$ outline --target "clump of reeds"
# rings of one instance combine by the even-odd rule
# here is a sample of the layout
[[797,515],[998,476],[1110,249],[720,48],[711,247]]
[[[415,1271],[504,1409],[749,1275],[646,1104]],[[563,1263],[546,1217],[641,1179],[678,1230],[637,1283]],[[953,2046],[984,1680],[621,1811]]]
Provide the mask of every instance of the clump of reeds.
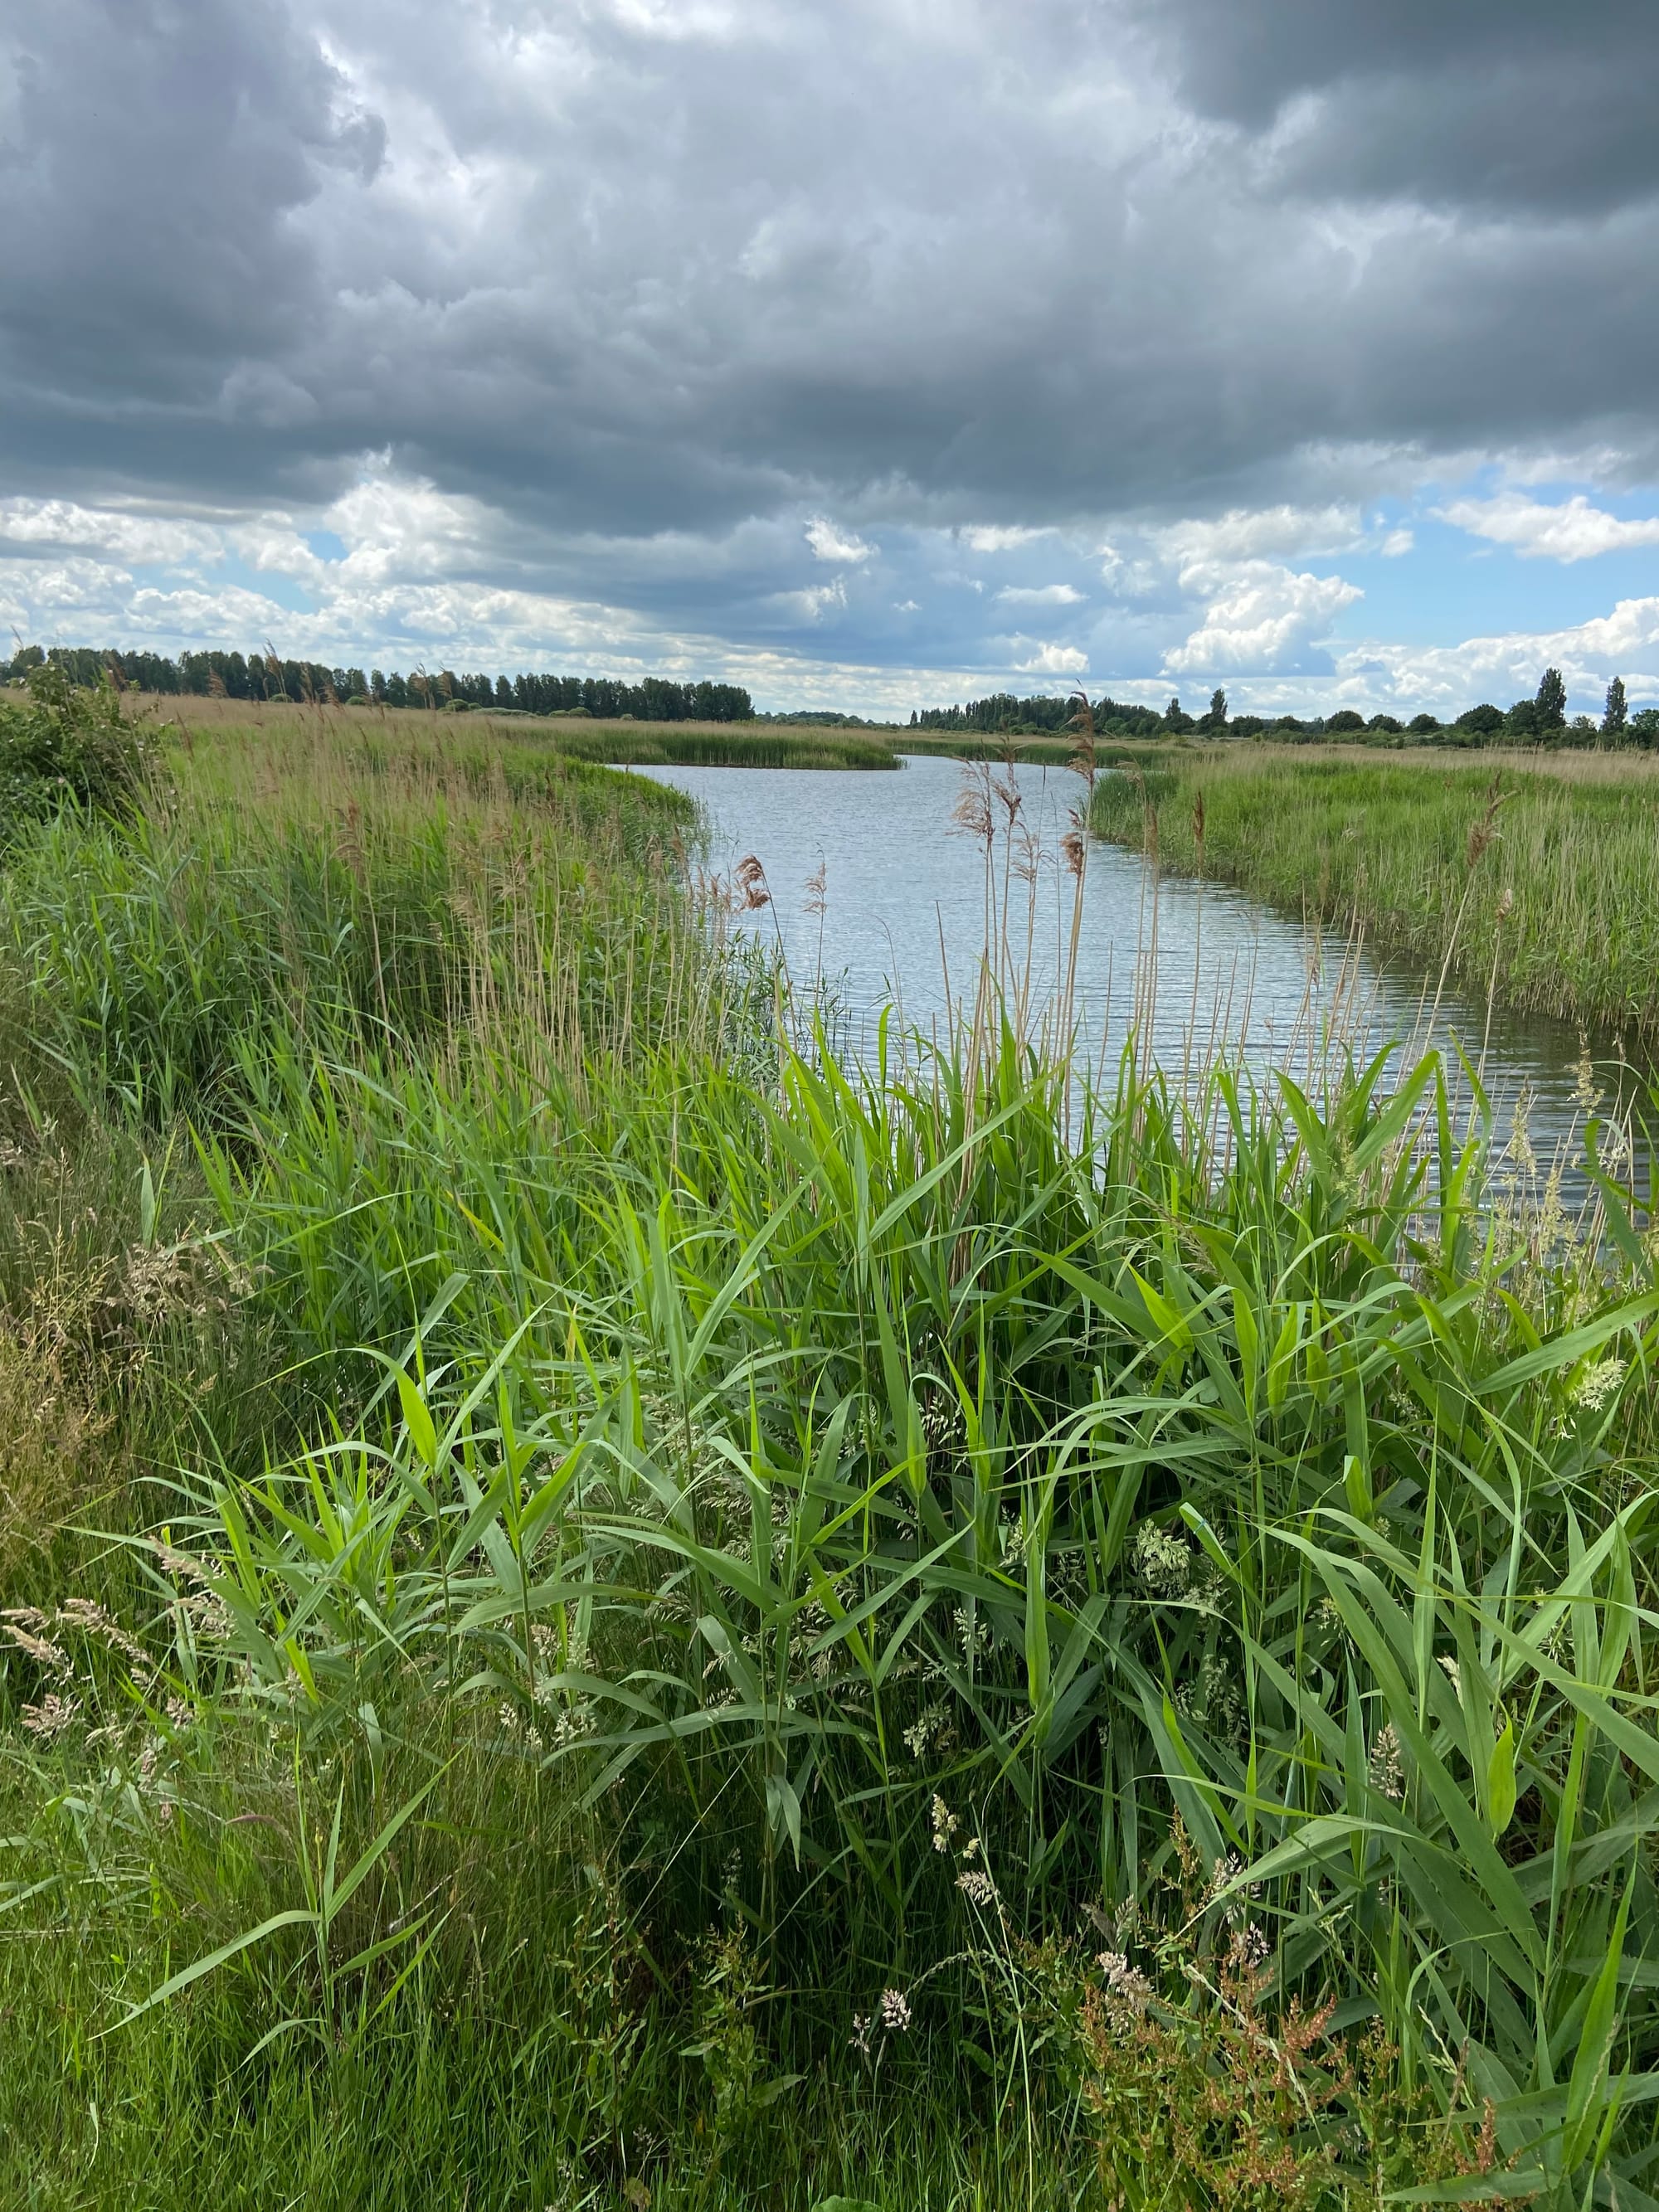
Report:
[[[1536,763],[1491,769],[1447,766],[1443,758],[1358,762],[1209,746],[1201,759],[1172,754],[1167,769],[1146,781],[1164,866],[1231,882],[1295,914],[1360,929],[1378,948],[1412,958],[1427,973],[1489,988],[1500,1005],[1644,1034],[1659,1024],[1659,925],[1651,897],[1652,779],[1640,763],[1602,763],[1581,775]],[[1106,777],[1099,783],[1091,817],[1097,833],[1145,848],[1149,836],[1141,791],[1125,777]],[[1201,789],[1206,805],[1202,858],[1190,800]]]

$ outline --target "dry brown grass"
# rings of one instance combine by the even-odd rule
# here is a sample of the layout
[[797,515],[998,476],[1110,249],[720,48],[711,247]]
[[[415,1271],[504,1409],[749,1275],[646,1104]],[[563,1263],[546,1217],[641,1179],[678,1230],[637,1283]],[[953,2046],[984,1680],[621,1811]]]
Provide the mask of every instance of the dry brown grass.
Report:
[[12,1597],[22,1591],[31,1565],[48,1554],[62,1526],[77,1517],[101,1494],[123,1486],[112,1444],[112,1419],[96,1407],[69,1363],[0,1327],[0,1594]]

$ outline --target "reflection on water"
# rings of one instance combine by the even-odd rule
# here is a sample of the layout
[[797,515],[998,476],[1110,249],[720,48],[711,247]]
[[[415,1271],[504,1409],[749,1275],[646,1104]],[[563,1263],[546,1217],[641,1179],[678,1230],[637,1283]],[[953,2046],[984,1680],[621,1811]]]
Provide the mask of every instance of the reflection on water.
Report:
[[[882,1008],[891,1004],[903,1024],[942,1036],[952,1008],[972,998],[986,933],[986,872],[982,847],[951,823],[963,773],[950,760],[912,756],[898,774],[681,767],[637,770],[677,785],[702,802],[709,820],[708,866],[728,876],[743,855],[759,857],[773,903],[743,915],[741,923],[781,942],[798,987],[821,976],[836,988],[854,1050],[868,1048]],[[1332,1032],[1366,1054],[1396,1039],[1421,1048],[1429,1039],[1438,980],[1388,965],[1333,932],[1310,930],[1226,888],[1164,877],[1152,896],[1152,872],[1141,856],[1091,842],[1077,959],[1076,1013],[1083,1048],[1109,1066],[1138,1012],[1158,1062],[1173,1076],[1224,1043],[1257,1072],[1312,1073]],[[1580,1038],[1566,1024],[1488,1011],[1448,984],[1431,1025],[1434,1042],[1459,1045],[1483,1073],[1506,1139],[1516,1100],[1524,1096],[1533,1144],[1544,1162],[1583,1121]],[[1016,966],[1031,969],[1034,1006],[1051,1001],[1067,963],[1073,891],[1059,850],[1081,786],[1066,770],[1024,764],[1014,770],[1021,801],[1012,857],[1000,842],[994,872]],[[1020,881],[1021,837],[1038,860],[1034,886]],[[1619,1070],[1600,1065],[1595,1080],[1616,1090]],[[1147,990],[1155,939],[1156,993]]]

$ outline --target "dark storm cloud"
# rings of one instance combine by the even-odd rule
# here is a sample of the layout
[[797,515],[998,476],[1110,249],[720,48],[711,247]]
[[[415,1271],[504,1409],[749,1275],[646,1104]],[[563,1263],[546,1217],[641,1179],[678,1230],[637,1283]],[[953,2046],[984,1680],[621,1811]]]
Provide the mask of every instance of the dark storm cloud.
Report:
[[[596,552],[659,532],[684,550],[684,607],[810,581],[799,518],[830,508],[858,527],[1210,512],[1251,501],[1354,495],[1423,478],[1443,455],[1602,445],[1645,469],[1655,449],[1655,137],[1647,122],[1658,40],[1645,4],[1335,6],[1331,0],[1161,0],[1155,13],[1121,0],[15,0],[0,42],[0,455],[14,489],[137,490],[185,505],[327,498],[372,451],[507,512],[496,573],[574,589]],[[726,574],[708,545],[770,518],[800,573]],[[672,601],[672,576],[613,551],[603,565],[636,604]]]
[[1592,215],[1659,191],[1659,137],[1652,125],[1659,82],[1659,40],[1650,0],[1372,0],[1363,5],[1322,0],[1158,0],[1143,14],[1182,92],[1202,113],[1233,122],[1254,136],[1287,123],[1275,165],[1280,176],[1304,189],[1468,204],[1500,215],[1518,210]]
[[23,402],[55,403],[91,423],[213,401],[235,363],[247,363],[240,388],[250,418],[274,420],[305,409],[279,364],[295,336],[294,317],[317,313],[313,252],[289,222],[331,175],[365,182],[376,170],[384,141],[378,124],[356,109],[343,81],[278,0],[49,0],[13,12],[9,33],[0,33],[0,69],[9,78],[0,110],[0,176],[4,186],[4,354]]

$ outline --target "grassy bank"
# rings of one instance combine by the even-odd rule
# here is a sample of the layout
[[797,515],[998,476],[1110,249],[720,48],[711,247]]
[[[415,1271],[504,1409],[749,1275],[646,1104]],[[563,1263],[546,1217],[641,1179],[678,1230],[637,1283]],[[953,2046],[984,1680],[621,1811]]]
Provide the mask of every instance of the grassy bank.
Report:
[[[1008,757],[1060,767],[1069,763],[1076,747],[1072,736],[999,738],[916,730],[719,723],[608,721],[570,715],[449,714],[363,707],[131,694],[127,710],[215,744],[238,737],[246,749],[263,753],[307,738],[319,725],[373,752],[436,759],[498,755],[518,763],[527,775],[553,757],[611,765],[737,766],[806,769],[894,769],[905,752],[991,763]],[[1101,739],[1100,759],[1152,763],[1186,750],[1179,741],[1156,743]]]
[[[900,750],[978,763],[1000,763],[1006,758],[1056,768],[1069,766],[1078,752],[1075,735],[991,737],[969,732],[943,734],[924,730],[901,731],[896,741]],[[1096,743],[1096,757],[1103,766],[1127,762],[1145,765],[1154,763],[1181,750],[1179,741],[1158,743],[1100,737]]]
[[1252,1097],[1217,1073],[1187,1108],[1134,1066],[1082,1106],[1004,1030],[862,1073],[781,1031],[769,979],[737,966],[673,879],[674,798],[591,769],[556,791],[410,760],[393,774],[326,725],[309,757],[197,738],[137,813],[47,821],[12,836],[0,881],[0,1006],[9,1024],[0,1239],[7,1518],[0,1527],[0,2199],[37,2206],[884,2207],[1374,2206],[1393,2190],[1647,2201],[1659,2013],[1643,1950],[1656,1902],[1650,1382],[1659,1315],[1648,1217],[1610,1181],[1583,1237],[1436,1108],[1437,1070]]
[[296,702],[253,702],[195,696],[155,696],[126,694],[127,711],[213,743],[239,732],[250,747],[267,753],[293,743],[307,744],[319,726],[331,733],[330,743],[406,757],[502,756],[532,774],[535,763],[557,759],[599,764],[895,769],[898,762],[891,733],[803,726],[799,728],[730,723],[608,721],[580,715],[459,714]]
[[1492,988],[1500,1002],[1650,1037],[1659,1026],[1659,915],[1653,896],[1659,783],[1649,764],[1620,756],[1557,756],[1547,767],[1488,758],[1472,767],[1419,757],[1387,763],[1216,746],[1170,757],[1144,775],[1103,779],[1091,815],[1096,833],[1140,848],[1154,838],[1161,866],[1228,882],[1289,910],[1363,928],[1369,939],[1435,974],[1445,964],[1479,997]]

